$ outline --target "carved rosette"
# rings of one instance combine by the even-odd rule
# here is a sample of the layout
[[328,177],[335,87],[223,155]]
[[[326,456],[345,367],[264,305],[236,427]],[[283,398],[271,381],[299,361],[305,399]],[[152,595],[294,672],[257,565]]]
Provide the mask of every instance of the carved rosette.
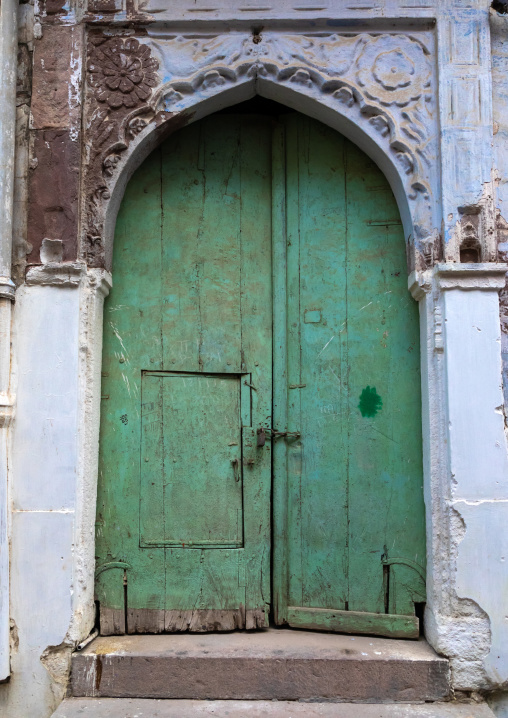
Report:
[[137,39],[113,37],[107,40],[100,39],[96,44],[95,51],[88,63],[89,81],[91,86],[95,88],[95,96],[99,102],[106,102],[112,110],[123,106],[133,108],[146,102],[150,97],[153,88],[157,83],[156,71],[158,67],[157,61],[151,57],[151,52],[149,46],[141,45]]
[[425,49],[420,43],[407,37],[398,37],[397,46],[387,50],[386,41],[386,36],[379,36],[371,39],[363,48],[356,63],[357,68],[356,77],[360,86],[368,97],[384,106],[396,105],[400,107],[404,107],[419,100],[424,96],[430,101],[431,97],[429,93],[431,74],[431,68],[426,58]]
[[[431,87],[432,73],[428,51],[421,37],[397,33],[378,35],[371,34],[312,36],[265,33],[254,42],[250,35],[232,33],[213,37],[163,37],[144,45],[134,38],[99,36],[93,39],[88,66],[89,86],[93,94],[90,144],[100,156],[100,169],[96,162],[93,169],[94,183],[90,188],[89,214],[92,219],[88,234],[88,254],[98,255],[102,226],[92,218],[98,216],[126,149],[147,124],[190,108],[199,100],[251,79],[267,79],[290,87],[334,107],[354,122],[360,124],[394,155],[413,205],[414,241],[417,248],[415,263],[421,270],[438,259],[439,250],[433,226],[430,202],[430,175],[436,159]],[[156,71],[159,66],[167,81],[156,88]]]
[[91,267],[103,263],[103,226],[104,204],[110,197],[108,182],[114,175],[116,167],[129,144],[154,116],[154,111],[148,103],[158,82],[158,61],[152,57],[150,46],[142,43],[134,37],[106,36],[102,33],[90,35],[87,69],[88,85],[91,91],[89,98],[88,115],[91,119],[87,128],[88,143],[90,148],[90,158],[86,180],[87,197],[85,242],[84,253]]

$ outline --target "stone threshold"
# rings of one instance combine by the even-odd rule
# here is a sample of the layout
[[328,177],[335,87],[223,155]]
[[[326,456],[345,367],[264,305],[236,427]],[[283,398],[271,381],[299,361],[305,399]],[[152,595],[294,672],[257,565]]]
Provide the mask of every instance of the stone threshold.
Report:
[[458,704],[454,703],[406,704],[308,703],[284,701],[206,701],[188,700],[72,698],[64,701],[54,714],[52,718],[144,718],[396,718],[495,718],[493,713],[486,704]]
[[207,634],[179,634],[99,637],[72,658],[72,696],[77,697],[188,699],[209,700],[294,700],[356,702],[410,702],[446,700],[450,694],[448,660],[438,656],[424,640],[413,641],[322,633],[290,629],[270,629],[262,631]]

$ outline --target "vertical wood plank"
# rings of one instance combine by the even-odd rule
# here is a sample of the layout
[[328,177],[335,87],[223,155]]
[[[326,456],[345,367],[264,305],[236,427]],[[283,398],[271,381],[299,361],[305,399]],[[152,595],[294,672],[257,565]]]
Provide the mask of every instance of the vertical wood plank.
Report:
[[[286,210],[286,167],[285,126],[280,123],[274,127],[272,143],[272,251],[273,315],[273,426],[287,428],[288,417],[287,396],[287,293]],[[283,624],[287,619],[289,578],[288,571],[288,486],[287,445],[285,441],[275,441],[273,447],[273,533],[274,537],[273,552],[273,610],[276,624]]]
[[[256,444],[256,431],[259,426],[271,426],[272,416],[272,296],[271,265],[271,125],[269,117],[244,116],[240,121],[240,176],[241,296],[242,370],[251,374],[252,430],[250,442]],[[271,442],[267,441],[264,447],[254,449],[254,467],[245,462],[248,447],[244,445],[244,510],[251,512],[256,521],[245,519],[245,546],[244,559],[246,583],[246,609],[264,608],[264,613],[250,615],[249,621],[268,623],[270,603],[271,533],[271,475],[272,465]],[[244,442],[249,441],[249,429],[244,428]]]
[[141,380],[141,446],[140,469],[140,546],[149,546],[164,536],[165,526],[165,518],[164,437],[163,377],[144,373]]
[[238,118],[227,116],[218,121],[212,117],[185,129],[163,145],[163,249],[165,298],[163,308],[164,363],[166,368],[180,371],[239,372],[241,367],[240,268],[240,127]]
[[163,303],[160,308],[161,314],[161,334],[163,345],[163,365],[166,370],[176,370],[197,371],[201,369],[199,362],[199,333],[200,279],[203,263],[196,246],[196,237],[202,230],[205,189],[205,172],[199,161],[201,150],[204,144],[202,123],[197,123],[174,135],[161,146],[162,164],[161,186],[162,254],[161,280],[163,287]]
[[298,356],[295,350],[298,343],[293,341],[293,352],[289,354],[290,365],[300,366],[299,372],[293,370],[289,376],[289,409],[299,405],[299,427],[303,449],[299,471],[299,500],[301,515],[301,564],[292,576],[301,573],[301,606],[344,608],[347,601],[347,466],[343,459],[347,445],[347,424],[340,409],[344,388],[343,330],[346,324],[345,285],[345,196],[342,137],[326,127],[307,118],[295,116],[298,146],[291,150],[288,140],[288,155],[294,153],[298,158],[297,180],[290,177],[291,168],[288,161],[288,204],[291,192],[298,192],[298,212],[293,221],[298,224],[299,256],[288,269],[299,298],[298,305],[289,294],[289,305],[298,308],[288,323],[299,330]]
[[[299,116],[291,115],[284,119],[286,124],[286,212],[287,232],[286,236],[287,250],[287,385],[301,385],[300,346],[300,222],[301,212],[299,186],[301,161],[299,137]],[[303,592],[304,578],[303,573],[304,537],[302,533],[302,514],[305,508],[302,504],[302,441],[286,442],[287,460],[287,549],[289,565],[288,604],[293,605],[303,605]],[[301,392],[287,390],[287,425],[277,429],[298,432],[301,428]]]
[[345,290],[347,285],[345,241],[345,189],[343,156],[344,138],[332,130],[310,119],[302,119],[306,150],[300,154],[306,158],[306,166],[300,170],[301,240],[300,280],[301,306],[300,314],[301,340],[302,383],[307,385],[301,389],[305,484],[305,528],[304,557],[305,573],[304,606],[344,608],[347,604],[348,592],[347,538],[348,509],[347,464],[344,460],[347,446],[347,424],[340,409],[347,380],[348,362],[343,339],[347,325]]

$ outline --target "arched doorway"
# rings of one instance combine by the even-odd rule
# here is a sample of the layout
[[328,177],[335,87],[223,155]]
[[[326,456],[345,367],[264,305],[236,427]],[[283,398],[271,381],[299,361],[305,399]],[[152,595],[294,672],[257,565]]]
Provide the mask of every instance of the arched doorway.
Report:
[[249,103],[209,117],[174,134],[149,156],[129,182],[118,218],[113,261],[114,286],[105,306],[97,536],[97,587],[102,633],[225,630],[268,626],[270,614],[277,624],[395,636],[417,636],[415,604],[424,601],[425,529],[422,482],[421,417],[417,307],[407,292],[405,247],[398,210],[387,181],[371,160],[341,135],[318,122],[265,100]]

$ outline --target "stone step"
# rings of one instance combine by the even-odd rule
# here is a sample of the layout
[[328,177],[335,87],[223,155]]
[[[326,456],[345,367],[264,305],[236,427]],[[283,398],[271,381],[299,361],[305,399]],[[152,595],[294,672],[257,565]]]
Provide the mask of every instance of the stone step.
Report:
[[100,637],[79,653],[74,653],[72,661],[72,696],[79,697],[147,698],[216,700],[279,700],[395,702],[438,701],[449,697],[449,668],[447,660],[440,657],[425,642],[351,636],[284,629],[270,629],[265,631],[218,634],[184,634]]
[[381,704],[337,703],[305,703],[290,701],[204,701],[190,700],[70,698],[65,700],[53,715],[53,718],[142,718],[494,718],[492,711],[484,704],[431,703],[423,704]]

